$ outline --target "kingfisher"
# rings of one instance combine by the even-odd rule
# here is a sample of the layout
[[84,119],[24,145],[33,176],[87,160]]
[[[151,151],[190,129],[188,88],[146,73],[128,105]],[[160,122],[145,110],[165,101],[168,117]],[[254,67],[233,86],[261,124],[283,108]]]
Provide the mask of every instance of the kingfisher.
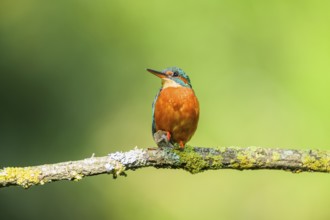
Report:
[[146,70],[160,78],[161,78],[162,86],[154,99],[152,106],[152,132],[153,137],[157,131],[162,131],[166,132],[166,137],[168,142],[173,144],[177,143],[182,150],[186,143],[191,139],[197,128],[199,117],[199,103],[193,89],[188,75],[181,69],[177,67],[170,67],[160,71],[149,69]]

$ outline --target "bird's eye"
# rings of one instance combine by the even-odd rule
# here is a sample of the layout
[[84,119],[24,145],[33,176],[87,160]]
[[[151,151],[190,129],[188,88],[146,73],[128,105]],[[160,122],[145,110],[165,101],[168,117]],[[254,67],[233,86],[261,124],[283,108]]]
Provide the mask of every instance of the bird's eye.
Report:
[[179,75],[178,72],[173,72],[173,77],[177,77]]

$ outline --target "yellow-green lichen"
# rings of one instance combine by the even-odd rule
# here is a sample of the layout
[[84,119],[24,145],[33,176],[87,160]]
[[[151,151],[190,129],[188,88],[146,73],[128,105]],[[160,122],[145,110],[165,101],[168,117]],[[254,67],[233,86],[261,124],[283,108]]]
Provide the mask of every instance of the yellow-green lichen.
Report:
[[272,154],[272,160],[274,161],[278,161],[281,157],[281,156],[278,152],[274,151]]
[[232,159],[231,162],[233,168],[246,169],[248,169],[254,166],[256,162],[256,160],[251,157],[251,153],[248,154],[240,152],[238,153],[237,154],[236,159]]
[[2,169],[4,170],[0,170],[0,184],[6,185],[7,184],[16,184],[21,186],[25,188],[28,188],[33,185],[40,184],[40,178],[41,171],[37,169],[33,169],[29,167],[22,168],[18,167],[10,167],[6,168]]
[[207,157],[206,155],[206,159],[211,162],[210,167],[212,169],[218,169],[223,167],[222,159],[223,159],[221,155],[215,155],[217,156],[212,155],[208,155]]
[[330,159],[327,154],[318,152],[319,153],[317,156],[311,155],[307,153],[306,154],[302,156],[302,163],[303,167],[305,167],[309,170],[313,171],[330,172],[330,167],[329,162],[330,164]]
[[77,182],[81,180],[84,176],[83,174],[79,173],[75,172],[77,171],[72,171],[71,174],[73,176],[72,180]]
[[204,156],[199,153],[195,151],[193,147],[186,145],[184,149],[185,150],[175,150],[175,153],[179,155],[181,164],[185,164],[183,168],[193,174],[201,172],[205,169],[207,168],[212,169],[216,169],[222,167],[222,157],[219,155],[215,155],[211,153],[208,153],[208,154]]
[[116,178],[120,175],[126,176],[126,173],[124,172],[126,169],[126,168],[123,164],[118,162],[117,164],[116,162],[116,164],[113,171],[113,178]]

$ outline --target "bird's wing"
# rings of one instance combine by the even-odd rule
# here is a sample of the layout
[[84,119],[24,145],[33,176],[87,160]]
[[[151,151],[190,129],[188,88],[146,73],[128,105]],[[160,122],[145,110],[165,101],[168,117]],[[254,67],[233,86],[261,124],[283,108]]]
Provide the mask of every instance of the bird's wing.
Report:
[[155,105],[159,95],[162,90],[162,89],[161,87],[158,93],[157,93],[152,104],[152,134],[153,136],[156,132],[155,116]]

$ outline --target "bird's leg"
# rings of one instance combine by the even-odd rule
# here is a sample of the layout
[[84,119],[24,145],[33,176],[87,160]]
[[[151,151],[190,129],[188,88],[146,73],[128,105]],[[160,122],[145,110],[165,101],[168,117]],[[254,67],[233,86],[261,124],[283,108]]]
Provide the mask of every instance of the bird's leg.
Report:
[[166,131],[159,130],[155,133],[154,134],[154,139],[158,147],[162,148],[166,148],[171,147],[169,148],[174,148],[174,147],[170,142],[171,136],[170,132]]
[[179,144],[180,149],[183,150],[185,146],[185,143],[182,141],[180,141]]
[[170,132],[167,131],[166,133],[167,141],[169,142],[171,140],[171,136]]

